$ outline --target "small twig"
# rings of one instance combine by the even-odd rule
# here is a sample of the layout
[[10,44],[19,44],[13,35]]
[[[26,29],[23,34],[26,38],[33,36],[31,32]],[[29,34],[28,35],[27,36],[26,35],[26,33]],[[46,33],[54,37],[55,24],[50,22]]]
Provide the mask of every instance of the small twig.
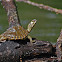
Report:
[[22,1],[26,3],[31,4],[31,5],[39,7],[41,9],[45,9],[46,10],[55,12],[56,14],[60,13],[58,14],[62,14],[62,10],[61,9],[57,9],[49,6],[43,4],[39,4],[34,2],[32,2],[29,0],[15,0],[18,1]]

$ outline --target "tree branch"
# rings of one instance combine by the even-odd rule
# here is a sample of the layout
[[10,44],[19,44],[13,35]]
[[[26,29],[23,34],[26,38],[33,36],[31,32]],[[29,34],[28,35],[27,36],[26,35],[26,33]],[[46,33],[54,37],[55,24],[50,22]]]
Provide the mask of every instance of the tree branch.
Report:
[[[17,40],[13,41],[15,40],[11,41],[7,41],[3,43],[0,43],[0,62],[19,62],[20,58],[25,62],[35,62],[33,61],[38,62],[44,61],[48,62],[48,61],[52,62],[53,60],[57,60],[57,56],[55,59],[55,51],[53,51],[54,48],[50,42],[46,41],[34,40],[37,42],[33,43],[33,45],[30,44],[29,39],[25,39],[27,40]],[[53,58],[51,57],[54,56]],[[35,58],[36,58],[36,59],[35,60]]]
[[9,27],[13,26],[20,25],[20,22],[18,14],[16,5],[14,1],[15,0],[2,0],[2,5],[5,9],[7,13],[9,25]]
[[29,0],[15,0],[18,1],[22,1],[26,3],[31,4],[31,5],[39,7],[41,9],[43,9],[54,12],[57,14],[60,13],[58,14],[62,14],[62,10],[60,9],[54,8],[43,4],[39,4],[34,2],[32,2]]

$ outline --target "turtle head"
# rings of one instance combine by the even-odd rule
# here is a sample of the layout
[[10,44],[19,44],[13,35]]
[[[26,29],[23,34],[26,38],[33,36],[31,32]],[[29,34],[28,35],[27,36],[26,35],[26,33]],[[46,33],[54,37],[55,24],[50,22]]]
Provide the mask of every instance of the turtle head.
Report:
[[30,32],[36,23],[36,21],[38,20],[34,19],[28,24],[28,30],[27,28],[28,32]]

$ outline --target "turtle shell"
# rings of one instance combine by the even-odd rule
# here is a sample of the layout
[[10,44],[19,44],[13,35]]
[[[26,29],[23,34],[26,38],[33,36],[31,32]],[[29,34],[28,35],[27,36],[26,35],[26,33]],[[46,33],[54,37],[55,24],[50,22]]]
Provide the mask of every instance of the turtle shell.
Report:
[[6,38],[5,41],[7,39],[12,40],[16,40],[21,39],[22,40],[28,35],[28,31],[26,30],[21,26],[13,26],[9,28],[8,27],[7,31],[0,35],[1,36],[3,36],[2,41],[4,37]]

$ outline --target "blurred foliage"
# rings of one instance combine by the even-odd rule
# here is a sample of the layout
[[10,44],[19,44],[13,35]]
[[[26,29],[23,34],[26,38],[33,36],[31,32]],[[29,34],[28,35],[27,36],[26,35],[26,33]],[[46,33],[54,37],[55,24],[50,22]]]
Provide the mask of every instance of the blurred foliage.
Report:
[[[33,19],[37,19],[37,23],[29,35],[32,37],[34,37],[38,39],[39,40],[49,41],[52,42],[56,42],[57,39],[60,33],[60,31],[62,27],[62,15],[54,13],[55,12],[51,12],[43,9],[39,9],[38,7],[30,5],[26,3],[22,2],[16,2],[17,7],[20,20],[21,25],[26,29],[27,29],[27,26],[29,22]],[[1,4],[0,2],[0,34],[4,32],[9,26],[8,23],[8,19],[5,11],[2,5]],[[51,6],[55,8],[61,9],[62,7],[62,0],[30,0],[37,3],[43,3],[43,4]]]

